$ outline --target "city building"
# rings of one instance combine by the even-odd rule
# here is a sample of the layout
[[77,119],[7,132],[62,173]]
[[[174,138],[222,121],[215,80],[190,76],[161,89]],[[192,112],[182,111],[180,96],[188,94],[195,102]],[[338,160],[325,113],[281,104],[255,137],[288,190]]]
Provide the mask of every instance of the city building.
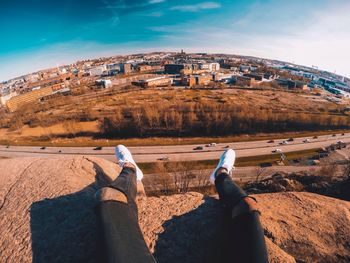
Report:
[[257,81],[262,81],[263,79],[263,75],[251,73],[244,73],[243,76],[246,77],[252,78],[256,80]]
[[255,83],[256,83],[256,80],[254,78],[243,76],[238,76],[237,75],[235,84],[238,86],[242,86],[242,87],[246,86],[250,87],[251,86]]
[[164,67],[164,72],[167,74],[180,74],[185,68],[185,64],[166,64]]
[[159,72],[164,70],[164,68],[160,65],[152,65],[144,64],[140,64],[136,66],[137,71],[142,73],[147,72]]
[[223,82],[227,83],[231,82],[233,78],[232,79],[233,74],[231,73],[226,74],[222,73],[217,73],[213,74],[213,81]]
[[120,72],[124,74],[130,74],[132,71],[132,64],[128,63],[121,63],[120,66]]
[[208,74],[209,75],[187,75],[183,76],[182,80],[182,84],[186,86],[191,87],[198,85],[206,86],[207,85],[213,80],[213,76]]
[[173,81],[173,79],[169,77],[163,76],[162,77],[158,77],[146,79],[142,79],[131,83],[134,85],[140,86],[144,88],[157,87],[164,87],[172,85]]
[[92,68],[89,70],[90,76],[100,76],[104,74],[104,73],[107,69],[106,65],[102,65]]
[[107,79],[99,79],[95,81],[95,82],[98,87],[107,88],[112,87],[112,83],[111,80]]
[[218,71],[220,68],[220,64],[215,62],[216,63],[199,63],[198,65],[200,70],[205,70],[210,72],[214,71]]
[[288,79],[278,78],[275,80],[278,85],[285,87],[289,89],[296,89],[307,90],[309,89],[305,83],[301,81],[295,81]]

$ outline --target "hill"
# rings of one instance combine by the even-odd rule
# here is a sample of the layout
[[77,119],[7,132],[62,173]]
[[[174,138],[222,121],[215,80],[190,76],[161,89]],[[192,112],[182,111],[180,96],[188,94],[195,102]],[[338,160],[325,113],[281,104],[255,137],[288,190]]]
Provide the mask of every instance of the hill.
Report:
[[[99,262],[99,243],[94,210],[95,202],[94,195],[96,190],[118,175],[119,170],[116,165],[103,159],[79,157],[60,157],[47,159],[33,158],[11,159],[0,160],[0,243],[1,259],[5,262]],[[280,193],[254,195],[258,200],[262,214],[262,221],[271,262],[350,262],[350,203],[316,194],[288,192]],[[220,225],[221,207],[216,197],[204,196],[198,193],[189,193],[181,195],[150,197],[139,196],[139,206],[140,224],[148,245],[159,262],[206,262],[216,255],[220,237]]]

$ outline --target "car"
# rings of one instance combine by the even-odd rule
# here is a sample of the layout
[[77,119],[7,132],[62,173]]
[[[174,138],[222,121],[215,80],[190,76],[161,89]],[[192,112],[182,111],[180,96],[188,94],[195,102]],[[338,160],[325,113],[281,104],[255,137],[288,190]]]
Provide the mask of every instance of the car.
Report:
[[336,137],[336,134],[333,134],[332,137]]
[[6,148],[10,148],[9,144],[8,146],[7,144]]
[[268,140],[270,141],[267,141],[267,143],[274,143],[276,141],[272,140]]
[[313,139],[318,139],[318,136],[314,136]]
[[229,148],[229,145],[227,145],[222,148],[227,149]]
[[102,147],[100,146],[96,146],[98,147],[93,148],[93,150],[102,150]]
[[344,132],[343,134],[342,132],[341,136],[345,136]]
[[292,138],[290,138],[286,141],[291,142],[295,140]]
[[170,159],[171,158],[165,156],[157,159],[160,161],[169,161]]
[[45,150],[47,148],[44,146],[39,148],[42,150]]
[[194,150],[203,150],[203,147],[202,146],[198,146],[194,148],[192,149]]
[[268,162],[263,162],[265,163],[260,163],[259,165],[261,168],[270,167],[272,166],[272,163]]
[[207,147],[212,147],[216,146],[216,143],[210,143],[205,146]]
[[282,150],[277,148],[278,149],[273,150],[272,153],[282,153]]
[[288,143],[288,141],[283,141],[278,144],[282,145],[287,145]]
[[344,143],[344,142],[340,140],[340,141],[337,142],[337,146],[338,144],[341,148],[345,148],[346,147],[346,143]]
[[310,143],[311,142],[310,139],[306,139],[302,141],[305,143]]

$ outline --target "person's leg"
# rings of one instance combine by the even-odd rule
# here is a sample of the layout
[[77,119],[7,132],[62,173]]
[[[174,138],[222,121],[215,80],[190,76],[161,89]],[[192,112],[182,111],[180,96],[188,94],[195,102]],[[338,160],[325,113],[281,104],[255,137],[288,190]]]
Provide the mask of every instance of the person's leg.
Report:
[[[145,242],[138,223],[137,206],[135,201],[137,190],[137,179],[142,179],[142,174],[138,173],[137,166],[131,157],[124,159],[122,172],[108,187],[102,188],[98,194],[99,203],[98,208],[99,221],[101,228],[103,243],[104,257],[106,262],[128,262],[132,263],[155,262]],[[117,155],[120,164],[120,160],[121,156]],[[125,161],[131,161],[130,163]]]
[[223,154],[217,167],[211,177],[214,182],[219,195],[220,199],[224,204],[229,212],[228,215],[229,228],[228,233],[229,235],[226,247],[229,251],[225,254],[228,255],[227,261],[232,262],[248,263],[268,262],[268,259],[263,230],[259,218],[259,214],[255,199],[247,195],[239,186],[235,184],[230,176],[230,173],[233,167],[235,159],[235,154],[233,150],[228,150]]

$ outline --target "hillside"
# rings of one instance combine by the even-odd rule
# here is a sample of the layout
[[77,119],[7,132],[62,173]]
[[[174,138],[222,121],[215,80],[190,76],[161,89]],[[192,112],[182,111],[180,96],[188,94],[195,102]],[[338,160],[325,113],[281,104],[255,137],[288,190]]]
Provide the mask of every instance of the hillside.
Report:
[[75,91],[69,96],[52,98],[25,106],[13,113],[1,112],[0,127],[0,134],[2,138],[11,141],[50,140],[61,138],[84,136],[92,138],[119,138],[159,136],[191,137],[196,136],[228,136],[243,134],[266,133],[296,131],[310,131],[332,129],[344,129],[349,127],[349,118],[347,106],[327,101],[324,97],[303,93],[267,89],[206,89],[192,90],[186,89],[140,90],[136,88],[124,91],[116,89]]
[[[117,176],[119,170],[115,164],[101,159],[88,159],[83,157],[46,159],[30,158],[0,160],[0,230],[1,234],[0,241],[1,260],[5,262],[98,262],[98,243],[94,210],[95,202],[94,195],[96,190]],[[290,192],[256,195],[259,203],[271,262],[350,262],[350,203],[345,201],[308,193],[298,193]],[[148,245],[159,262],[208,262],[216,255],[220,236],[220,226],[221,206],[215,197],[205,197],[198,193],[188,193],[183,195],[156,197],[140,197],[139,204],[140,224]]]

